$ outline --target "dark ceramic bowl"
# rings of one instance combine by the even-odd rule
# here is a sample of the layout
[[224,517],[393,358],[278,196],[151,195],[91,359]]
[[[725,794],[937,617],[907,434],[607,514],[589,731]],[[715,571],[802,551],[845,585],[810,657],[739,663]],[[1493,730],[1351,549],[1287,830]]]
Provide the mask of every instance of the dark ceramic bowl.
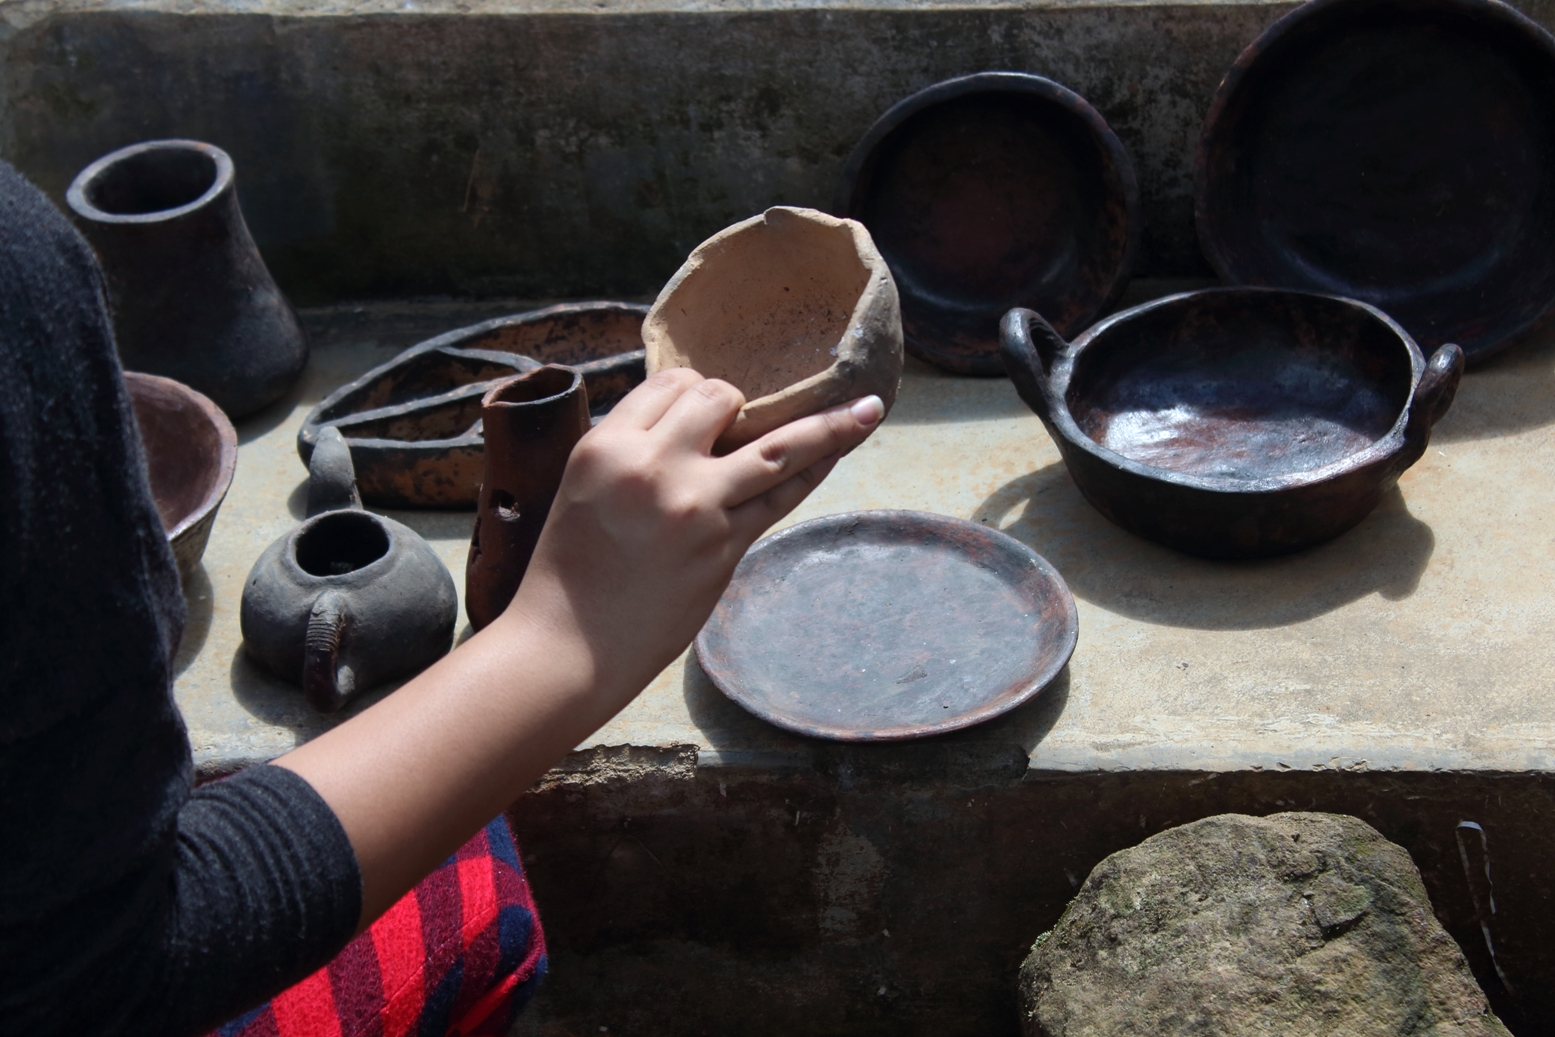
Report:
[[945,81],[907,97],[883,114],[851,153],[833,210],[864,223],[890,268],[899,290],[906,351],[955,373],[1000,375],[998,320],[1012,305],[1038,309],[1065,335],[1081,331],[1120,296],[1127,283],[1139,239],[1138,191],[1130,155],[1099,113],[1077,94],[1046,78],[1011,72],[988,72]]
[[1360,521],[1425,449],[1432,426],[1451,405],[1464,363],[1456,345],[1442,345],[1427,364],[1409,334],[1381,311],[1351,299],[1272,289],[1224,288],[1170,296],[1108,317],[1068,344],[1031,311],[1013,309],[1003,321],[1004,358],[1021,397],[1042,418],[1081,493],[1106,517],[1131,532],[1193,555],[1242,559],[1296,551],[1335,537]]
[[237,456],[237,437],[231,422],[210,399],[175,380],[154,375],[128,371],[124,373],[145,453],[152,492],[182,578],[186,580],[199,565],[218,511],[233,478]]
[[484,470],[484,442],[480,423],[482,397],[499,381],[550,363],[575,367],[583,376],[591,413],[599,417],[646,377],[641,328],[649,307],[619,301],[560,305],[485,322],[449,332],[419,344],[330,394],[309,414],[298,435],[298,453],[307,464],[321,427],[338,427],[349,445],[362,501],[379,507],[474,508]]
[[1276,22],[1243,53],[1222,82],[1206,118],[1197,156],[1196,219],[1204,254],[1226,282],[1307,290],[1352,297],[1384,309],[1428,351],[1446,342],[1458,343],[1472,364],[1543,322],[1555,303],[1555,190],[1548,172],[1555,167],[1555,37],[1497,0],[1311,0]]

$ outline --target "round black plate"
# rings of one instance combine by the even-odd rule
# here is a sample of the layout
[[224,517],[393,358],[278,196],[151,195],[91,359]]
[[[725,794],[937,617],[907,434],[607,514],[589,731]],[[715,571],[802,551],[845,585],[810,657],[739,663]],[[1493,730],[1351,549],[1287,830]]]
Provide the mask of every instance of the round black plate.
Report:
[[758,542],[742,560],[729,587],[695,642],[699,664],[722,692],[756,716],[799,734],[845,741],[903,740],[964,728],[1005,713],[1040,693],[1068,662],[1077,642],[1078,624],[1074,601],[1061,576],[1039,555],[1007,534],[964,520],[913,511],[868,511],[834,515],[799,524]]
[[1129,154],[1098,112],[1073,91],[1040,76],[1004,72],[978,74],[940,82],[897,103],[876,122],[850,155],[833,211],[864,223],[892,271],[900,293],[906,350],[916,356],[957,373],[1002,375],[997,325],[1004,312],[1015,305],[1035,309],[1066,337],[1086,328],[1124,289],[1138,244],[1138,191]]
[[1229,283],[1301,289],[1355,298],[1379,307],[1401,323],[1428,354],[1443,343],[1457,342],[1470,362],[1487,356],[1539,322],[1555,301],[1555,88],[1555,40],[1541,27],[1497,0],[1312,0],[1274,24],[1242,54],[1221,85],[1207,117],[1198,152],[1196,216],[1204,254]]

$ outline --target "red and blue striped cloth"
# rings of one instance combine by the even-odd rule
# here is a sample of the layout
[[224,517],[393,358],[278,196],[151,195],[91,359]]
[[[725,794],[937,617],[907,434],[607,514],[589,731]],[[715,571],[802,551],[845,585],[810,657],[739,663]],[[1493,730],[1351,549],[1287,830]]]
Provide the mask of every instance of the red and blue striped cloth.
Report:
[[530,996],[546,970],[545,938],[506,818],[499,816],[342,950],[330,964],[258,1008],[219,1028],[212,1037],[499,1037],[507,1032],[514,1014]]

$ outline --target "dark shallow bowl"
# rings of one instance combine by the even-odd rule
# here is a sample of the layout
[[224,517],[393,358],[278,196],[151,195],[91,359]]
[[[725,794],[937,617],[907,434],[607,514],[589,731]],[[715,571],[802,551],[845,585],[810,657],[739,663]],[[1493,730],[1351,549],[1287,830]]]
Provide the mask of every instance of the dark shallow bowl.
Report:
[[955,373],[1002,375],[998,341],[999,317],[1013,305],[1038,309],[1065,335],[1083,329],[1120,296],[1127,283],[1139,237],[1138,191],[1130,155],[1099,113],[1079,95],[1043,77],[1009,72],[989,72],[948,80],[907,97],[883,114],[855,148],[845,168],[834,211],[864,223],[891,269],[900,294],[906,351]]
[[1436,351],[1428,365],[1408,333],[1381,311],[1350,299],[1274,289],[1221,288],[1166,297],[1109,317],[1068,345],[1032,311],[1012,310],[1003,323],[1005,359],[1022,399],[1042,418],[1081,493],[1106,517],[1132,533],[1206,558],[1244,558],[1293,552],[1329,539],[1356,525],[1425,449],[1431,427],[1449,408],[1463,369],[1462,351],[1449,343]]
[[777,726],[808,736],[858,742],[912,739],[963,728],[1003,714],[1039,694],[1065,667],[1077,642],[1078,623],[1074,600],[1057,571],[1030,548],[1004,533],[964,520],[913,511],[865,511],[828,516],[793,526],[759,542],[748,552],[695,644],[699,663],[717,687],[742,707]]
[[209,398],[170,378],[128,371],[124,375],[145,452],[152,492],[182,578],[187,580],[199,565],[219,508],[232,482],[237,458],[237,434],[225,414]]
[[457,329],[423,342],[329,394],[307,417],[298,435],[298,453],[306,465],[322,427],[338,426],[350,448],[362,501],[379,507],[474,508],[484,470],[484,442],[480,423],[482,397],[500,380],[550,363],[576,367],[582,374],[591,412],[598,418],[646,377],[640,327],[649,307],[617,301],[558,305]]
[[1488,356],[1547,317],[1555,297],[1555,69],[1555,40],[1543,28],[1497,0],[1311,0],[1276,22],[1241,55],[1219,88],[1206,118],[1197,156],[1196,217],[1203,252],[1223,278],[1232,283],[1303,289],[1360,299],[1387,311],[1428,351],[1448,341],[1460,344],[1470,362]]

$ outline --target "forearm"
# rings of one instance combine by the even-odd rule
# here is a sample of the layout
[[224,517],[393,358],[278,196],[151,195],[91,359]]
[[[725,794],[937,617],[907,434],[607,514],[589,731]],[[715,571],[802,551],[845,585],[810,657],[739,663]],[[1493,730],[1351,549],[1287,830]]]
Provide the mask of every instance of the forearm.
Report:
[[732,387],[682,371],[656,375],[628,397],[576,446],[519,593],[503,615],[442,661],[357,717],[276,761],[306,778],[333,809],[357,854],[363,880],[363,928],[561,758],[622,708],[690,642],[714,606],[748,545],[807,496],[844,452],[862,441],[885,413],[875,397],[796,421],[723,458],[710,455],[713,442],[744,401]]
[[577,632],[522,598],[512,608],[454,652],[361,715],[275,761],[306,778],[335,811],[349,835],[363,875],[363,929],[466,840],[469,834],[504,809],[571,749],[618,712],[642,687],[629,675],[604,673]]

